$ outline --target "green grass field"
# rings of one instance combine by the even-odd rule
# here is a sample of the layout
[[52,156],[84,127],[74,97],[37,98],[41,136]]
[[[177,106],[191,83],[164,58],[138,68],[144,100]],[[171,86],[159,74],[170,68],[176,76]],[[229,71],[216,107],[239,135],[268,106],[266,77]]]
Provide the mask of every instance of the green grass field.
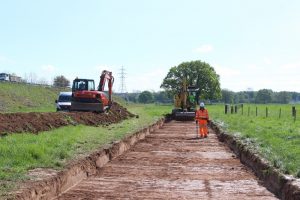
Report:
[[[244,105],[243,116],[240,108],[237,114],[229,114],[225,115],[224,105],[213,105],[207,107],[209,111],[211,118],[231,134],[233,134],[239,137],[253,148],[268,161],[285,173],[291,174],[297,177],[300,177],[300,119],[294,120],[292,116],[292,105]],[[266,107],[268,107],[268,117],[266,117]],[[300,109],[300,105],[296,105],[296,110]],[[258,116],[256,116],[256,106],[258,109]],[[279,119],[280,107],[281,109],[281,118]],[[248,106],[250,110],[248,117]]]
[[58,95],[60,91],[64,91],[69,89],[57,88],[49,88],[41,86],[37,86],[22,84],[13,83],[5,82],[0,82],[0,112],[52,112],[56,111],[55,104],[54,102]]
[[107,127],[73,126],[64,127],[36,135],[32,134],[13,134],[0,138],[0,192],[4,193],[14,188],[17,182],[27,178],[26,175],[27,170],[39,167],[44,168],[48,168],[61,169],[69,161],[79,156],[85,155],[100,147],[105,144],[118,140],[156,121],[164,115],[170,112],[172,106],[145,105],[131,104],[126,106],[133,113],[139,115],[139,118],[134,118],[126,120],[120,123],[111,125]]

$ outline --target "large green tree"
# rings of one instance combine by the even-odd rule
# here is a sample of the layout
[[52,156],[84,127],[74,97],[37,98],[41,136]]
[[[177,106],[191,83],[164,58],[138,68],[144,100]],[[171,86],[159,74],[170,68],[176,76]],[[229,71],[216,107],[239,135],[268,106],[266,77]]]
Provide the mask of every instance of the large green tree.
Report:
[[172,67],[169,71],[167,75],[164,79],[162,85],[161,83],[161,88],[164,88],[165,90],[174,94],[181,90],[183,80],[186,79],[188,85],[197,87],[200,89],[196,95],[197,101],[201,96],[201,99],[221,99],[221,91],[219,79],[219,76],[214,69],[214,68],[207,63],[197,60],[198,61],[184,62],[177,66]]

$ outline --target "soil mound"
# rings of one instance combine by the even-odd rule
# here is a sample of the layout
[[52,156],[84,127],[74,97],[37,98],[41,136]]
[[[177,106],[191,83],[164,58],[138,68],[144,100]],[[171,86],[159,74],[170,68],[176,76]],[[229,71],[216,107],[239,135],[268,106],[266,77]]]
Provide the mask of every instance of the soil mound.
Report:
[[127,109],[116,103],[113,103],[112,107],[108,113],[79,112],[70,112],[42,113],[14,113],[0,114],[0,135],[5,135],[9,133],[20,133],[24,132],[37,134],[42,131],[46,131],[64,126],[82,124],[92,126],[108,125],[112,123],[116,123],[128,118],[136,116],[126,110]]

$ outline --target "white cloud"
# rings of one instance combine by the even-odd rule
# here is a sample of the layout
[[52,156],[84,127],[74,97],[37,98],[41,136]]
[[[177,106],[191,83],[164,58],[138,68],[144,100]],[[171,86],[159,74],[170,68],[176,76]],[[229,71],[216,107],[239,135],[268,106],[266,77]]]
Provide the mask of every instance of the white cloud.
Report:
[[199,53],[207,53],[212,52],[214,48],[213,47],[213,46],[209,44],[205,44],[197,48],[196,49],[195,51]]
[[266,57],[263,59],[264,64],[268,65],[272,64],[272,60],[270,58]]
[[227,67],[221,66],[217,64],[215,65],[214,66],[214,67],[216,71],[216,73],[220,75],[221,79],[222,77],[229,78],[233,78],[231,77],[240,75],[240,71],[229,67]]
[[300,60],[299,62],[289,63],[282,65],[280,68],[284,70],[289,70],[300,69]]

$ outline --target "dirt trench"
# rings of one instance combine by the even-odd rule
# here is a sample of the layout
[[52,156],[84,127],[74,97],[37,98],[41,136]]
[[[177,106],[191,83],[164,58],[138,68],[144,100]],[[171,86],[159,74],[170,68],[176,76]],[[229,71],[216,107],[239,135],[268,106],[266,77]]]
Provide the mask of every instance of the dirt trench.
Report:
[[177,122],[173,121],[166,124],[160,129],[149,135],[143,140],[139,142],[128,151],[110,162],[100,169],[97,174],[85,179],[56,198],[60,200],[67,199],[177,199],[271,199],[277,199],[274,195],[266,189],[256,177],[253,172],[243,165],[239,161],[226,145],[218,141],[217,137],[211,130],[208,138],[199,140],[195,138],[195,125],[191,122]]
[[30,133],[37,134],[43,131],[47,131],[64,126],[71,125],[75,125],[82,124],[92,126],[97,126],[106,125],[119,122],[125,119],[136,116],[131,113],[125,108],[118,104],[119,103],[114,102],[109,112],[109,113],[78,112],[60,112],[38,113],[0,113],[0,136],[12,133]]

